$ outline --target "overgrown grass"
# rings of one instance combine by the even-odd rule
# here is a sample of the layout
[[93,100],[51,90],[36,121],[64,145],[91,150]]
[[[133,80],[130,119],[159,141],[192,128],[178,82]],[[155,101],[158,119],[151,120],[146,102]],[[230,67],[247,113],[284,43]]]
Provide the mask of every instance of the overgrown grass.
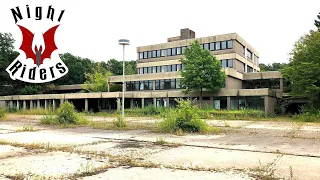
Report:
[[191,101],[187,100],[188,101],[180,100],[182,101],[177,101],[178,103],[178,108],[176,109],[169,109],[167,113],[164,120],[160,123],[159,122],[159,127],[161,131],[172,133],[176,133],[180,130],[179,134],[181,134],[181,130],[183,132],[187,132],[191,133],[196,132],[205,133],[209,131],[210,131],[211,126],[207,125],[205,121],[201,120],[199,114],[199,110],[197,106],[191,104]]
[[200,117],[204,119],[231,119],[229,120],[235,119],[239,120],[246,119],[260,119],[268,117],[272,117],[270,116],[272,115],[266,116],[264,111],[258,110],[249,109],[237,110],[225,110],[207,109],[200,109],[199,112]]
[[124,118],[123,119],[121,115],[118,115],[116,120],[113,121],[113,123],[116,127],[121,128],[123,128],[127,126],[127,124]]
[[307,112],[297,115],[294,116],[294,119],[298,121],[305,122],[320,122],[320,110],[317,111],[319,112]]
[[84,125],[89,123],[89,121],[80,114],[75,111],[74,105],[69,102],[65,102],[58,108],[56,113],[52,113],[49,115],[44,116],[41,120],[41,123],[44,124],[51,124],[53,125],[62,124],[64,125],[69,124]]
[[0,108],[0,120],[1,120],[5,119],[7,112],[5,108]]

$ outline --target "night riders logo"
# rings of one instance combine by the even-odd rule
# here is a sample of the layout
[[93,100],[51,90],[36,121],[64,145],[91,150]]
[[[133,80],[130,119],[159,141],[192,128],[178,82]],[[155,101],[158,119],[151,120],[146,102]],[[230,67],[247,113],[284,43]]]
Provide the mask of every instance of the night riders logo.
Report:
[[[13,8],[11,10],[15,23],[22,33],[22,38],[21,45],[19,49],[20,54],[7,68],[6,70],[10,75],[13,80],[17,79],[25,82],[34,83],[43,83],[52,81],[62,77],[68,73],[68,69],[60,58],[57,50],[58,48],[56,44],[55,37],[56,32],[59,26],[65,10],[57,11],[51,6],[44,9],[40,6],[35,7],[33,10],[27,4],[26,8],[20,9],[19,7]],[[43,15],[47,15],[44,18]]]

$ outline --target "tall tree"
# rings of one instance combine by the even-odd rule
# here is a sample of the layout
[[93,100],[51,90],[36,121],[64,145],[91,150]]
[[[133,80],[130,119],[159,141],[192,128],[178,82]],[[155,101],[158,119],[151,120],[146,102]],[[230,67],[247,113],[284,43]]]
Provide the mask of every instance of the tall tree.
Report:
[[319,32],[320,30],[320,11],[318,15],[317,14],[317,19],[313,20],[315,21],[314,24],[318,29]]
[[290,79],[291,83],[291,87],[293,95],[306,98],[310,100],[311,106],[315,108],[320,109],[320,70],[319,72],[320,66],[320,31],[311,31],[310,33],[300,38],[295,44],[293,51],[292,50],[289,66],[283,70],[284,75]]
[[181,59],[182,64],[183,64],[185,69],[181,73],[182,78],[181,81],[181,85],[183,89],[184,88],[186,93],[193,91],[200,92],[200,107],[202,107],[202,95],[204,90],[207,90],[216,92],[220,90],[221,88],[225,86],[225,80],[226,76],[224,72],[221,71],[222,66],[220,61],[216,59],[216,57],[211,54],[209,50],[205,50],[201,48],[199,41],[195,40],[192,44],[190,48],[186,48],[184,54],[185,57]]
[[102,67],[100,63],[98,63],[93,73],[85,73],[86,79],[84,86],[83,85],[84,89],[95,92],[105,92],[108,90],[107,87],[107,79],[111,74],[112,73],[106,70],[106,69]]

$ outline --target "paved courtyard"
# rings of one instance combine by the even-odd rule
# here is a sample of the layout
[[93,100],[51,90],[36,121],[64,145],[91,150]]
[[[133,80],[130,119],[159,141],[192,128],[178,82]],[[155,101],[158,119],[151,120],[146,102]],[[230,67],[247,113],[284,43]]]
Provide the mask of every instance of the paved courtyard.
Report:
[[[116,179],[220,179],[292,179],[311,180],[320,179],[320,124],[295,123],[285,122],[229,121],[208,121],[209,125],[220,126],[225,132],[213,135],[188,135],[180,136],[169,134],[152,133],[151,131],[143,130],[122,131],[95,129],[89,127],[61,128],[39,125],[39,116],[9,116],[8,120],[0,122],[0,179]],[[159,120],[150,118],[127,118],[131,121],[143,123],[151,123]],[[113,118],[91,117],[94,121],[109,121]],[[25,131],[21,130],[27,125],[32,126],[35,131]]]

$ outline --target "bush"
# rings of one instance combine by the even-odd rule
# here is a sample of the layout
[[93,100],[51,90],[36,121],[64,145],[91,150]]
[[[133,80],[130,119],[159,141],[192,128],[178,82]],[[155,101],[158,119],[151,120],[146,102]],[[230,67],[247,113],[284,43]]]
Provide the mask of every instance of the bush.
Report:
[[65,102],[58,108],[56,116],[55,116],[52,114],[48,116],[44,116],[41,120],[41,123],[46,124],[77,124],[79,125],[88,123],[88,120],[83,117],[78,113],[75,110],[74,105],[69,102]]
[[0,119],[3,119],[6,115],[7,112],[5,108],[0,108]]
[[187,100],[188,101],[181,100],[183,101],[177,101],[178,103],[178,108],[176,109],[170,109],[166,115],[164,121],[160,123],[160,129],[167,132],[176,133],[177,131],[190,132],[206,132],[209,130],[209,126],[202,120],[200,118],[199,114],[199,110],[197,106],[191,104],[191,101]]
[[117,115],[117,119],[113,121],[113,124],[117,127],[121,128],[126,127],[126,123],[124,119],[123,120],[121,115]]

